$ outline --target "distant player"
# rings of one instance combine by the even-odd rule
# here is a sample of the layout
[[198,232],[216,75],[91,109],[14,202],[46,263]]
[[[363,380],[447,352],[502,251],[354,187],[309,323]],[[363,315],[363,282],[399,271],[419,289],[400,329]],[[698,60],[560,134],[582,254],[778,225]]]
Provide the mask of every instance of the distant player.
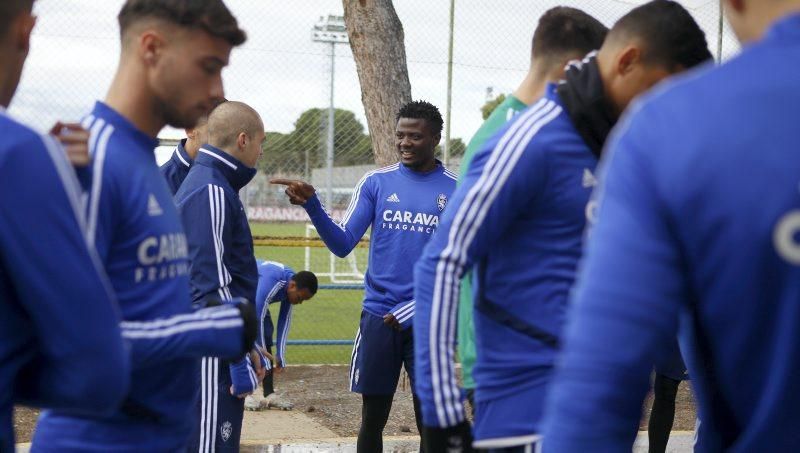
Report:
[[677,392],[681,382],[688,379],[688,374],[676,338],[669,342],[669,347],[655,366],[655,376],[653,386],[653,401],[650,416],[648,422],[648,453],[665,453],[674,421]]
[[[568,7],[558,7],[548,10],[539,20],[532,41],[530,68],[525,78],[516,90],[497,106],[471,139],[464,154],[459,171],[459,180],[464,181],[472,158],[497,131],[508,121],[544,95],[546,85],[564,78],[565,67],[570,60],[579,60],[592,51],[600,48],[608,31],[607,27],[591,16],[580,10]],[[459,302],[457,338],[459,360],[462,366],[462,381],[474,412],[474,402],[473,398],[475,383],[471,373],[476,360],[474,330],[472,321],[473,297],[470,272],[462,280]]]
[[679,333],[696,394],[702,433],[695,452],[795,452],[800,448],[800,393],[797,386],[800,373],[800,248],[798,230],[800,223],[800,109],[800,0],[724,0],[725,12],[733,30],[745,46],[741,54],[718,68],[708,67],[658,90],[637,105],[613,139],[598,190],[598,221],[591,234],[576,293],[565,345],[548,407],[545,450],[558,452],[630,450],[634,440],[652,362],[661,346]]
[[291,326],[292,314],[293,307],[313,298],[317,291],[318,285],[317,277],[312,272],[302,271],[295,273],[293,269],[280,263],[272,261],[263,261],[258,264],[259,277],[256,300],[261,329],[258,341],[260,346],[272,354],[274,326],[269,311],[269,304],[280,303],[277,328],[277,351],[274,364],[268,364],[268,368],[274,371],[268,371],[263,380],[263,398],[258,397],[256,393],[245,398],[245,408],[249,410],[259,410],[273,408],[285,410],[290,410],[294,406],[285,398],[274,392],[274,373],[286,368],[286,344]]
[[593,175],[607,135],[631,99],[666,77],[712,58],[702,30],[683,7],[672,1],[656,0],[632,10],[616,23],[598,52],[571,66],[559,86],[549,85],[545,96],[507,125],[475,156],[463,185],[457,190],[438,230],[414,270],[417,311],[415,319],[416,386],[422,402],[425,427],[423,438],[431,450],[460,449],[467,446],[469,432],[456,383],[453,362],[454,325],[459,291],[458,281],[465,268],[475,265],[475,325],[478,360],[474,372],[476,383],[475,448],[497,451],[530,451],[540,440],[544,399],[559,348],[565,310],[581,252],[586,221],[592,210],[588,203],[595,180]]
[[123,319],[123,335],[130,344],[132,363],[131,386],[128,395],[112,415],[94,416],[68,411],[45,412],[40,419],[33,440],[33,451],[172,451],[185,449],[193,424],[191,408],[196,393],[195,378],[199,357],[206,355],[241,355],[256,338],[248,339],[248,317],[255,324],[252,308],[246,305],[214,307],[192,312],[189,290],[187,242],[172,197],[154,160],[155,137],[164,125],[191,127],[223,94],[220,72],[227,62],[232,47],[244,41],[244,35],[222,1],[195,2],[187,0],[128,0],[120,11],[121,53],[119,68],[104,102],[98,102],[84,123],[92,132],[91,148],[93,159],[87,205],[88,240],[95,245],[118,299]]
[[187,138],[180,140],[168,161],[161,165],[160,170],[166,180],[171,192],[175,194],[188,173],[192,163],[197,155],[198,151],[202,145],[207,142],[207,129],[208,115],[203,115],[198,121],[195,127],[186,129],[185,131]]
[[[434,150],[440,140],[443,122],[437,107],[423,101],[414,101],[402,106],[397,115],[395,140],[400,162],[368,173],[358,183],[344,218],[338,223],[328,216],[311,185],[300,181],[276,180],[271,182],[288,185],[286,191],[292,204],[302,205],[329,249],[339,257],[347,257],[370,226],[371,234],[368,268],[365,279],[365,300],[351,361],[350,390],[362,394],[362,419],[357,448],[360,453],[382,452],[382,433],[388,418],[402,365],[414,377],[413,336],[411,326],[415,311],[412,270],[425,245],[437,229],[441,213],[445,210],[455,185],[455,176],[434,157]],[[415,414],[420,428],[418,394],[414,393]]]
[[80,186],[63,150],[52,136],[43,136],[13,119],[5,112],[16,90],[28,52],[35,19],[31,12],[33,0],[6,0],[0,3],[0,390],[0,452],[14,452],[13,407],[14,403],[100,414],[111,412],[124,398],[130,379],[129,359],[121,338],[119,309],[94,249],[87,244],[85,224],[80,209]]
[[[250,227],[238,192],[255,177],[257,162],[261,155],[265,134],[263,121],[258,113],[248,105],[240,102],[228,101],[215,108],[207,119],[208,143],[201,147],[187,176],[174,197],[186,231],[190,265],[192,300],[199,303],[211,296],[227,301],[238,296],[255,302],[258,279],[258,273]],[[244,410],[244,398],[255,390],[264,375],[257,376],[255,369],[261,364],[252,363],[249,355],[229,360],[209,356],[202,359],[200,379],[200,394],[196,413],[198,428],[188,451],[213,452],[238,451]]]

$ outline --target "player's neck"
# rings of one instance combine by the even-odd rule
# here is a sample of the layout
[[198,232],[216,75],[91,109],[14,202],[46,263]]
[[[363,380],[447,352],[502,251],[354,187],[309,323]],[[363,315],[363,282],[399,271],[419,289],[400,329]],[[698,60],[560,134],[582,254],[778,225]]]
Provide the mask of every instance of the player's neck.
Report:
[[546,79],[535,74],[532,69],[514,92],[512,95],[526,105],[530,105],[544,94],[547,81]]
[[107,95],[105,99],[106,104],[128,120],[141,131],[151,137],[156,137],[165,124],[163,118],[155,113],[152,93],[148,90],[136,68],[125,67],[125,63],[121,62]]
[[422,163],[420,165],[413,167],[405,167],[409,170],[414,172],[423,174],[431,172],[437,168],[437,162],[434,158],[428,162]]

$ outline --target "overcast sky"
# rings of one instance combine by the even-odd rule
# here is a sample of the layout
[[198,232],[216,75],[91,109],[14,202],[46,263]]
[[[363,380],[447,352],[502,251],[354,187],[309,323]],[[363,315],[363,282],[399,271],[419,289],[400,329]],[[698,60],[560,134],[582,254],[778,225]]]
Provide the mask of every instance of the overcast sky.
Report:
[[[249,37],[247,43],[233,52],[230,66],[223,72],[227,98],[249,103],[263,115],[267,130],[289,132],[301,112],[312,107],[327,107],[330,71],[327,45],[311,42],[311,28],[322,14],[343,14],[341,0],[226,0]],[[37,0],[35,9],[39,17],[20,89],[10,108],[12,114],[43,131],[57,119],[78,119],[90,109],[94,100],[104,97],[116,67],[119,50],[116,16],[123,0]],[[539,16],[551,6],[566,5],[582,8],[609,26],[630,8],[645,1],[632,0],[456,0],[452,118],[452,137],[462,137],[466,142],[482,121],[479,109],[486,99],[486,89],[491,86],[497,94],[511,92],[526,73],[533,29]],[[394,5],[403,24],[413,98],[428,100],[439,106],[444,115],[446,101],[449,0],[395,0]],[[366,126],[354,61],[348,45],[338,45],[336,49],[335,106],[354,111]],[[716,51],[718,0],[683,0],[707,32],[712,50]],[[738,47],[729,31],[725,36],[723,55],[733,54]],[[161,137],[177,137],[181,132],[165,129]]]

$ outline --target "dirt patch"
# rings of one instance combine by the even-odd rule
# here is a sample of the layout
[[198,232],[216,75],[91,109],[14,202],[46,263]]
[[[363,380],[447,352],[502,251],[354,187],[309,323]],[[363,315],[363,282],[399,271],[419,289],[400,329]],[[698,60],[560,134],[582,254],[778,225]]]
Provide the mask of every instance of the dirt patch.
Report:
[[[285,394],[295,405],[295,410],[302,412],[338,435],[344,437],[357,437],[361,416],[361,402],[360,395],[348,391],[348,366],[306,366],[298,365],[289,367],[275,379],[275,385],[279,393]],[[412,399],[408,382],[401,382],[395,396],[391,414],[384,432],[386,436],[405,436],[418,434],[414,419]],[[693,431],[695,423],[695,409],[694,402],[689,383],[681,383],[676,400],[676,412],[673,430]],[[14,425],[18,442],[29,442],[38,416],[38,411],[27,408],[17,407],[15,412]],[[646,430],[652,397],[648,396],[640,429]]]

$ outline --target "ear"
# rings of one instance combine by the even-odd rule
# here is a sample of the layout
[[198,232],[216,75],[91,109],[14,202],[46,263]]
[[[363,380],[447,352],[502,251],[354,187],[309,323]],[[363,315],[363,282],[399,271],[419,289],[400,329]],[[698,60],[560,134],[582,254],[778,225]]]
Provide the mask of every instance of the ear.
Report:
[[293,292],[296,288],[296,283],[294,280],[290,280],[287,286],[287,290],[292,290]]
[[36,22],[36,17],[32,15],[23,13],[18,16],[14,21],[12,26],[13,28],[13,32],[17,45],[17,50],[26,54],[29,52],[30,46],[30,40],[31,34]]
[[731,9],[740,14],[743,13],[746,7],[745,4],[745,0],[725,0],[723,6]]
[[249,142],[249,138],[245,132],[240,132],[237,136],[237,145],[240,150],[244,150]]
[[192,140],[194,140],[196,136],[196,129],[194,128],[187,128],[186,130],[185,128],[185,133],[188,138]]
[[623,76],[631,72],[640,61],[641,59],[641,51],[638,47],[630,45],[623,49],[618,56],[617,63],[615,68],[618,75]]
[[149,29],[140,35],[139,40],[139,53],[148,66],[156,65],[162,56],[166,43],[166,42],[163,36],[157,31],[153,29]]
[[441,139],[441,134],[438,134],[433,137],[434,145],[435,148],[440,143]]

